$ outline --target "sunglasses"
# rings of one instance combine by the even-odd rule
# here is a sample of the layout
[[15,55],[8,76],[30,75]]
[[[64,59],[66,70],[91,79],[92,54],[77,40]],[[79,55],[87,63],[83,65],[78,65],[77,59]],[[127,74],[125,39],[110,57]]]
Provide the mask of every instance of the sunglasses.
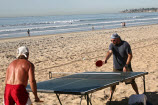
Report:
[[117,40],[111,40],[111,42],[115,42]]

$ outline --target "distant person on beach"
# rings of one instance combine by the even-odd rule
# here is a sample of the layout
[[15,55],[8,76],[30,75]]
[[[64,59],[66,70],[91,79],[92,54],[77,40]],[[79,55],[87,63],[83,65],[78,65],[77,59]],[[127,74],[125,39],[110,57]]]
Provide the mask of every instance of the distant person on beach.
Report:
[[94,30],[94,26],[92,26],[92,32]]
[[27,32],[29,37],[30,37],[30,30],[28,28]]
[[[132,72],[131,62],[132,58],[132,51],[130,45],[129,46],[128,42],[121,40],[120,36],[116,33],[115,33],[111,35],[111,42],[112,42],[109,46],[109,50],[106,55],[105,60],[105,64],[106,64],[108,60],[111,56],[113,53],[113,72]],[[124,82],[127,84],[131,84],[133,88],[137,95],[138,94],[139,94],[137,85],[134,79],[130,80],[132,81],[128,81]],[[110,96],[112,96],[115,90],[116,86],[112,86],[110,90],[111,90]]]
[[29,79],[31,88],[33,93],[35,97],[35,102],[40,102],[40,98],[39,100],[37,93],[37,89],[35,77],[34,72],[34,66],[29,60],[28,62],[29,55],[29,51],[27,47],[24,46],[20,47],[19,47],[17,51],[18,54],[17,59],[10,63],[7,69],[6,74],[5,84],[6,84],[5,88],[4,97],[4,104],[7,105],[14,105],[16,103],[18,105],[26,105],[27,102],[27,105],[31,105],[31,100],[30,102],[29,94],[26,90],[26,87],[28,83],[28,79]]
[[121,22],[121,24],[123,28],[126,27],[126,23],[125,22]]

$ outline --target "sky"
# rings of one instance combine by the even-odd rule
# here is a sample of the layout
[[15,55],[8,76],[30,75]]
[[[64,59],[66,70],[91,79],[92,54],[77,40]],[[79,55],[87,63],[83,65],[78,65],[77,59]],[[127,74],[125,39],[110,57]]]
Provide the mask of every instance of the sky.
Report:
[[158,8],[158,0],[0,0],[0,17],[10,17],[29,16],[39,16],[58,15],[63,15],[82,14],[90,14],[109,13],[118,13],[123,10],[127,9],[142,8],[151,8],[153,7]]

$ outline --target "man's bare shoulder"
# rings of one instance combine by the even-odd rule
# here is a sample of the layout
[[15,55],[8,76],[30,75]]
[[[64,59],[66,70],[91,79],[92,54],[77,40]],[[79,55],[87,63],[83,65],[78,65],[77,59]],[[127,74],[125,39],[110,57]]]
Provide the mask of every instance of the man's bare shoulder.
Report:
[[27,64],[31,63],[31,62],[25,59],[17,59],[11,62],[14,63],[29,63]]
[[12,61],[9,66],[13,66],[20,65],[27,66],[32,68],[33,67],[34,69],[34,64],[28,60],[24,59],[17,59],[13,61]]

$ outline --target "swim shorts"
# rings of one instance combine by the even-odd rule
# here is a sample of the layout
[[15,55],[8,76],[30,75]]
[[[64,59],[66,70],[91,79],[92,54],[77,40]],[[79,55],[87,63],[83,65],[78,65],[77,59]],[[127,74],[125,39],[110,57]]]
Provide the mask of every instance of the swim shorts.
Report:
[[29,95],[27,91],[26,90],[25,86],[23,85],[14,85],[6,84],[4,96],[4,104],[7,105],[14,105],[16,102],[16,105],[30,105],[32,104],[28,104],[26,103],[30,102]]

